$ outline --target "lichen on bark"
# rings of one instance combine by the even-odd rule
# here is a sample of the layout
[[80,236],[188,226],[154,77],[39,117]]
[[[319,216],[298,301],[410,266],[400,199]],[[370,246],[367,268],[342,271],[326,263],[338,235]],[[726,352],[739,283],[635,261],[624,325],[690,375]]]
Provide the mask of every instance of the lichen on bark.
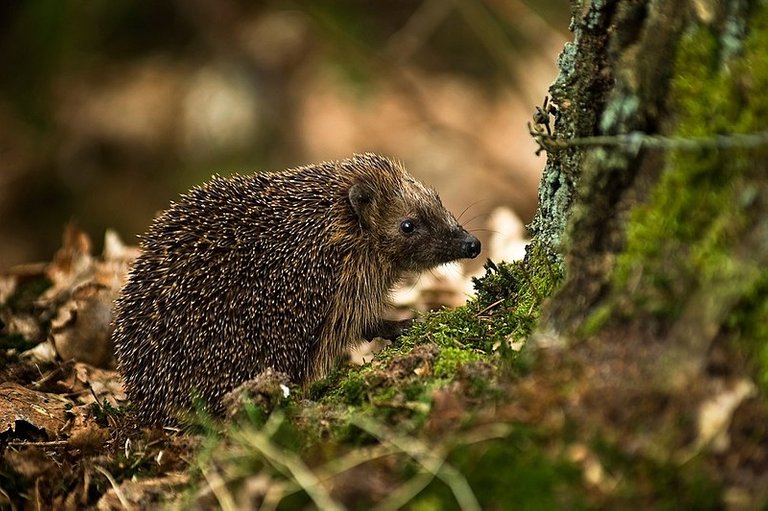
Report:
[[[766,287],[768,258],[768,188],[766,161],[768,147],[704,149],[697,151],[667,151],[661,175],[651,189],[647,200],[633,209],[626,225],[626,246],[618,257],[613,280],[612,300],[621,316],[659,322],[660,333],[676,346],[669,363],[679,372],[686,368],[693,372],[701,369],[712,341],[739,338],[746,349],[764,360],[768,335],[753,325],[765,325],[768,295],[756,292]],[[675,72],[667,99],[668,118],[663,119],[663,131],[677,137],[698,137],[732,133],[753,133],[768,129],[768,100],[764,92],[768,86],[768,64],[764,56],[768,41],[768,8],[763,4],[749,11],[731,9],[731,16],[717,26],[700,22],[690,24],[683,34],[675,57]],[[750,27],[736,50],[733,26]],[[760,380],[765,381],[765,364],[760,364]]]
[[[663,107],[672,65],[667,53],[675,47],[686,9],[684,3],[668,2],[651,8],[644,2],[591,2],[574,8],[574,63],[578,78],[569,81],[564,89],[557,81],[550,91],[561,112],[556,134],[566,140],[596,135],[614,135],[633,132],[655,132]],[[642,193],[645,180],[651,179],[657,167],[658,154],[635,153],[629,148],[618,146],[588,150],[577,146],[561,152],[550,152],[544,183],[548,174],[563,166],[573,180],[572,207],[562,212],[568,220],[563,244],[555,247],[564,253],[567,271],[566,282],[546,310],[543,328],[566,334],[575,332],[608,289],[616,254],[623,245],[623,219],[626,212]],[[546,239],[556,239],[563,234],[543,230],[544,222],[534,222],[535,234]],[[541,199],[543,204],[549,201],[546,187],[542,185]],[[567,68],[558,80],[568,78]],[[542,207],[540,215],[552,214]]]
[[[697,65],[704,56],[690,54],[692,47],[700,53],[711,51],[700,41],[688,41],[690,30],[683,30],[685,22],[690,27],[702,26],[716,35],[718,50],[712,58],[720,66],[729,66],[740,55],[737,43],[741,28],[750,26],[752,34],[757,30],[758,10],[748,16],[743,2],[729,2],[719,8],[723,13],[695,13],[690,17],[691,6],[683,2],[652,6],[635,2],[591,2],[574,5],[574,43],[564,51],[560,61],[561,73],[551,90],[553,101],[561,108],[556,128],[558,136],[569,139],[592,135],[605,135],[638,132],[690,136],[739,130],[734,123],[713,129],[706,118],[700,119],[700,131],[674,131],[672,114],[679,109],[668,95],[671,77],[677,89],[686,80],[698,83],[702,77],[690,76],[685,66]],[[573,331],[609,292],[616,258],[624,249],[626,233],[624,225],[634,207],[644,202],[659,178],[659,170],[668,166],[669,155],[657,150],[645,150],[633,155],[632,148],[617,146],[589,150],[573,147],[566,151],[551,153],[540,192],[541,208],[532,226],[537,237],[566,254],[569,278],[546,317],[563,331]],[[691,101],[707,111],[724,101],[710,100],[698,92],[690,91]],[[569,218],[565,246],[561,243],[565,218]],[[677,58],[672,58],[682,36],[684,43]],[[566,175],[571,179],[566,183],[561,177]],[[572,209],[573,196],[579,197]]]
[[[588,149],[577,144],[550,152],[539,192],[540,208],[531,226],[535,239],[565,261],[566,282],[546,307],[540,329],[566,337],[581,338],[597,333],[609,322],[641,325],[661,338],[671,334],[689,358],[700,358],[708,345],[691,339],[709,339],[740,326],[733,335],[744,337],[745,328],[761,339],[765,336],[750,324],[765,324],[758,290],[765,288],[764,191],[765,149],[733,149],[669,150],[659,147],[640,149],[620,144]],[[765,3],[734,0],[717,4],[696,2],[573,2],[574,41],[566,46],[559,60],[560,74],[550,90],[552,101],[559,109],[555,124],[555,136],[567,142],[594,135],[607,136],[633,133],[662,134],[683,139],[766,130],[766,66]],[[760,340],[749,348],[759,355],[768,351]]]

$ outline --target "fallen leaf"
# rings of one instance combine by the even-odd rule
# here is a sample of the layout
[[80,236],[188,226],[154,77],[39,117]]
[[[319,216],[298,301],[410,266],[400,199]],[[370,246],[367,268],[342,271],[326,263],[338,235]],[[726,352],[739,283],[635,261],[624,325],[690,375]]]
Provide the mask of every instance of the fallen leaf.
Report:
[[60,307],[57,315],[51,322],[51,341],[62,360],[72,359],[99,367],[107,368],[113,365],[113,346],[111,340],[111,327],[113,302],[119,291],[91,281],[80,285],[72,293],[72,298]]
[[708,445],[715,452],[723,452],[728,448],[730,441],[727,433],[734,411],[744,400],[755,395],[757,390],[753,382],[745,379],[740,379],[728,388],[723,389],[700,405],[698,417],[698,437],[695,444],[700,448]]
[[1,383],[0,388],[0,435],[15,437],[24,434],[28,431],[23,425],[31,426],[36,430],[44,433],[48,439],[56,438],[59,432],[66,423],[66,411],[69,400],[57,394],[45,393],[31,390],[14,383]]
[[65,383],[71,391],[79,394],[79,402],[86,404],[91,404],[95,402],[94,393],[100,401],[106,400],[115,407],[119,401],[123,401],[127,399],[122,386],[122,382],[118,371],[104,369],[93,367],[85,363],[78,363],[75,363],[72,379]]
[[[121,484],[106,491],[96,505],[97,510],[106,510],[125,509],[124,504],[128,503],[137,509],[146,507],[148,503],[168,500],[169,494],[179,490],[189,482],[189,476],[184,473],[168,473],[165,477],[145,478],[138,480],[124,480]],[[121,497],[125,501],[121,503]]]
[[73,430],[70,436],[68,445],[73,448],[78,449],[83,453],[96,453],[101,449],[110,437],[110,433],[108,429],[100,426],[92,421],[86,425],[88,426]]
[[139,248],[125,245],[114,231],[108,230],[105,234],[104,251],[101,257],[92,257],[91,252],[91,242],[87,235],[71,223],[66,227],[63,238],[63,245],[57,252],[52,262],[45,269],[45,274],[53,285],[37,299],[36,305],[47,312],[47,317],[52,318],[49,339],[61,359],[85,362],[97,367],[108,368],[114,365],[114,352],[111,340],[111,328],[113,313],[113,305],[127,276],[130,266],[139,253]]

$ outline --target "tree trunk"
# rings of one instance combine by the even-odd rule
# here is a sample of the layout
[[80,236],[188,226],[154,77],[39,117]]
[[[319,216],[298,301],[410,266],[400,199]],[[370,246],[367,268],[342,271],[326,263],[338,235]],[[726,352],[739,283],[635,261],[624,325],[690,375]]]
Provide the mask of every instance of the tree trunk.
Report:
[[[766,159],[768,155],[768,97],[765,92],[768,81],[768,7],[736,0],[713,5],[702,2],[595,2],[591,5],[574,3],[575,42],[566,47],[560,62],[561,74],[550,92],[558,108],[555,137],[542,143],[550,144],[548,165],[540,192],[541,208],[533,226],[537,239],[565,255],[568,279],[548,306],[542,326],[559,334],[577,339],[613,326],[635,326],[673,345],[684,344],[687,357],[700,358],[715,336],[738,337],[744,328],[763,316],[768,279],[768,217]],[[583,137],[634,134],[598,140]],[[671,138],[637,136],[662,134]]]
[[[563,259],[566,275],[564,284],[546,305],[539,330],[580,360],[587,383],[580,412],[629,431],[646,430],[649,450],[680,460],[703,450],[725,458],[721,445],[702,431],[702,404],[716,396],[736,396],[737,414],[723,427],[735,443],[750,421],[765,421],[765,391],[768,386],[768,122],[768,2],[739,0],[708,1],[572,0],[574,42],[567,45],[559,61],[560,75],[551,90],[554,135],[546,136],[544,115],[539,117],[540,142],[549,155],[540,191],[540,209],[532,226],[535,238]],[[752,489],[765,482],[765,467],[755,468],[755,457],[768,460],[768,431],[761,424],[741,452],[731,444],[730,475],[749,466]]]

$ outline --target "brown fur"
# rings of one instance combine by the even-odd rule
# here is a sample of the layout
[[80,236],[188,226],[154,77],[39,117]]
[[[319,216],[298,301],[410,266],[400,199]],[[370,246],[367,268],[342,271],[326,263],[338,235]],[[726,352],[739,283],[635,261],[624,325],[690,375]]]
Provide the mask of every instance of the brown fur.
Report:
[[[436,193],[411,177],[400,165],[377,155],[367,154],[340,161],[308,166],[275,173],[214,179],[186,194],[155,220],[142,242],[142,252],[117,303],[113,338],[127,393],[137,407],[140,419],[148,424],[172,421],[191,408],[190,394],[197,394],[212,413],[220,413],[220,396],[268,368],[286,373],[294,382],[303,384],[326,375],[344,352],[366,332],[375,330],[386,306],[389,290],[406,271],[419,271],[462,257],[475,257],[481,246],[442,205]],[[412,233],[404,233],[402,220],[411,219],[417,227]]]

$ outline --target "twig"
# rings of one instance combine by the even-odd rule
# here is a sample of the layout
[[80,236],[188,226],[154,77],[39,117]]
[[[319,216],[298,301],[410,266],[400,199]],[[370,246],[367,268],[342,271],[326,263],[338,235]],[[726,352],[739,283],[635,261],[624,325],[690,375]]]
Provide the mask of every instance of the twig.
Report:
[[36,390],[40,389],[43,385],[51,380],[63,372],[63,368],[65,364],[70,364],[67,362],[65,362],[60,365],[49,371],[38,379],[31,383],[31,387]]
[[132,509],[130,504],[123,493],[116,481],[110,473],[105,469],[98,465],[94,465],[94,468],[105,476],[114,490],[117,497],[123,508],[124,509],[128,510]]
[[294,454],[282,451],[275,447],[268,435],[260,431],[254,431],[235,434],[243,442],[260,452],[272,466],[294,479],[315,503],[319,509],[334,511],[341,511],[345,508],[333,499],[314,473],[307,467],[299,457]]
[[491,309],[500,304],[504,302],[504,299],[499,299],[486,307],[477,313],[477,316],[480,316]]
[[9,441],[8,444],[10,446],[33,446],[50,447],[63,446],[68,445],[69,442],[66,440],[57,440],[53,441]]
[[389,443],[406,453],[435,477],[439,478],[449,486],[462,510],[477,511],[481,509],[476,497],[463,474],[456,469],[418,440],[412,437],[398,436],[388,431],[382,426],[370,419],[359,417],[352,417],[349,422],[383,441]]
[[238,509],[232,496],[226,487],[226,483],[215,470],[208,470],[201,465],[200,468],[203,475],[210,488],[217,500],[219,505],[223,511],[235,511]]
[[768,146],[768,131],[761,131],[749,133],[718,134],[699,137],[676,137],[638,132],[617,135],[584,137],[568,139],[538,131],[529,124],[529,132],[539,145],[541,150],[552,152],[558,152],[568,148],[579,147],[624,147],[636,153],[640,148],[652,148],[670,150],[698,151],[704,149],[732,149],[736,148],[747,149]]

